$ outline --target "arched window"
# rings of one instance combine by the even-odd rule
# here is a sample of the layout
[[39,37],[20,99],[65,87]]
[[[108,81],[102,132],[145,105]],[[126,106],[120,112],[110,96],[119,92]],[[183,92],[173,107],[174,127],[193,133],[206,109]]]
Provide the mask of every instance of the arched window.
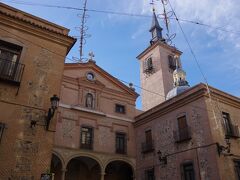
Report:
[[90,93],[87,93],[85,102],[85,106],[88,108],[94,108],[93,97],[94,96]]

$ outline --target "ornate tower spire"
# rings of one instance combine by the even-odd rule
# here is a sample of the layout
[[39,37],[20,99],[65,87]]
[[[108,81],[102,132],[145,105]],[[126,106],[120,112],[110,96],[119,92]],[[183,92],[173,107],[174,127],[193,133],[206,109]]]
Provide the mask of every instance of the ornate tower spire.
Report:
[[176,55],[174,58],[176,62],[176,68],[173,73],[174,86],[176,87],[177,86],[189,86],[187,81],[186,80],[186,74],[184,70],[178,65],[179,58],[180,57]]
[[154,7],[153,6],[153,11],[152,24],[150,29],[149,32],[151,32],[152,36],[152,38],[150,42],[152,44],[157,41],[160,40],[164,40],[162,36],[162,30],[163,30],[159,24],[155,11]]

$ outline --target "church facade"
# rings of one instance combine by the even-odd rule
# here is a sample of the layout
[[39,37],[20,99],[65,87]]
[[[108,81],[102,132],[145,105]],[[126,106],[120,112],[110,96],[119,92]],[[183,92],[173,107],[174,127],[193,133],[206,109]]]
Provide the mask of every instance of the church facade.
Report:
[[125,85],[120,82],[98,66],[91,58],[87,63],[69,64],[65,64],[61,92],[59,110],[54,143],[52,165],[51,169],[55,174],[55,179],[63,179],[70,180],[75,179],[98,180],[104,180],[122,179],[129,180],[134,178],[136,170],[135,147],[136,145],[133,124],[136,111],[135,106],[135,102],[138,95],[133,88]]

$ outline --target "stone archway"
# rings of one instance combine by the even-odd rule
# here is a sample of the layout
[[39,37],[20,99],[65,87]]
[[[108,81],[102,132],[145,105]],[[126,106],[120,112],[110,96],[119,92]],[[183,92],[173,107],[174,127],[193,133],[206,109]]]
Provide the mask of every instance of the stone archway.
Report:
[[124,161],[119,160],[115,160],[108,163],[105,169],[105,176],[104,180],[133,180],[134,174],[132,166],[128,163]]
[[60,180],[62,177],[62,173],[63,165],[61,160],[57,155],[53,154],[52,153],[51,168],[51,173],[54,173],[54,179],[58,179]]
[[68,162],[66,169],[65,180],[100,180],[101,178],[101,168],[99,163],[95,160],[89,157],[83,156],[78,156],[80,157],[75,157]]

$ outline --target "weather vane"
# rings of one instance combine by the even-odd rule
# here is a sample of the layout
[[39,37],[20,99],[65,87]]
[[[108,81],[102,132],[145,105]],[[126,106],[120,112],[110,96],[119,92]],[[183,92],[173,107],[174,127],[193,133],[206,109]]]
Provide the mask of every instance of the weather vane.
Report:
[[155,0],[151,0],[150,4],[152,5],[152,11],[155,12]]
[[[161,16],[161,17],[159,18],[164,19],[164,23],[166,27],[167,32],[166,34],[166,38],[167,36],[166,40],[168,44],[172,44],[172,40],[175,38],[176,34],[174,33],[175,34],[170,34],[170,29],[169,27],[170,23],[170,19],[169,21],[170,17],[174,14],[173,13],[172,11],[167,11],[166,7],[168,4],[168,0],[156,0],[156,1],[161,1],[163,9],[163,14],[159,14],[158,17]],[[150,3],[153,7],[152,6],[153,10],[154,11],[155,11],[155,0],[150,0],[152,1]]]

